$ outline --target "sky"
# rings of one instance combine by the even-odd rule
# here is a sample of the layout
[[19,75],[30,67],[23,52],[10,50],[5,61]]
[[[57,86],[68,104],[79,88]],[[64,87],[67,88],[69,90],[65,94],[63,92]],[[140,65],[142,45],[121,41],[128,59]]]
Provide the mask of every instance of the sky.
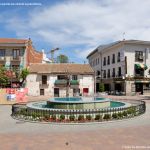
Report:
[[[55,57],[61,54],[66,54],[69,58],[70,62],[80,63],[84,63],[84,61],[87,61],[86,56],[97,47],[100,45],[110,43],[116,41],[125,39],[146,40],[150,41],[150,0],[84,0],[0,0],[0,38],[21,38],[26,39],[31,38],[33,42],[34,47],[39,51],[43,49],[47,52],[54,48],[59,47],[60,49],[55,55]],[[23,3],[19,5],[16,3]],[[123,36],[124,31],[125,35]]]

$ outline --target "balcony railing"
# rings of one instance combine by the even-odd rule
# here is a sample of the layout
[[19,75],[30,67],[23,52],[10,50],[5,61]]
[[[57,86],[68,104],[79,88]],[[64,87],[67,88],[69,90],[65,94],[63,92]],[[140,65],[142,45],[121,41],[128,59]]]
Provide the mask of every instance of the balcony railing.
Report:
[[55,83],[53,83],[57,86],[67,86],[67,80],[63,79],[61,80],[55,80]]
[[19,56],[17,57],[11,57],[11,61],[21,61],[21,57]]
[[5,65],[6,59],[5,57],[0,57],[0,65]]
[[71,80],[70,83],[70,85],[79,85],[79,81],[77,80]]
[[41,88],[47,88],[49,86],[48,82],[44,83],[43,83],[41,80],[39,84]]

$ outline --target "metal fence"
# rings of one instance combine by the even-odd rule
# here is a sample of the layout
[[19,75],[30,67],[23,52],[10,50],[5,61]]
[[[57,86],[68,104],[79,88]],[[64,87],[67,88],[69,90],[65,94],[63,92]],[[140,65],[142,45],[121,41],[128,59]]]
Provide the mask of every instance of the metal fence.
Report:
[[131,106],[127,107],[123,107],[98,109],[90,109],[76,110],[66,109],[68,110],[56,109],[40,109],[28,108],[25,103],[19,104],[21,103],[12,105],[12,116],[17,119],[20,119],[34,121],[39,121],[64,122],[78,122],[82,120],[82,122],[85,121],[104,121],[118,119],[122,119],[129,118],[143,114],[146,110],[146,105],[144,101],[137,101],[133,100],[129,101],[129,100],[125,102],[127,102],[131,103]]

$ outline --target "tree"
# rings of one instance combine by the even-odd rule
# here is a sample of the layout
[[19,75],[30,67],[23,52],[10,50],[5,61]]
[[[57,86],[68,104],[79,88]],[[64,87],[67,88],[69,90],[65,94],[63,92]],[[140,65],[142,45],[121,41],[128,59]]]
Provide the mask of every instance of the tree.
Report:
[[5,86],[9,84],[9,78],[6,73],[6,69],[4,67],[0,67],[0,86]]
[[60,54],[61,55],[57,56],[57,62],[60,63],[68,63],[69,61],[68,57],[66,55]]
[[24,82],[26,79],[26,77],[29,75],[29,71],[26,67],[24,70],[23,68],[19,75],[18,78],[19,76],[19,80],[22,80],[20,82],[20,86],[22,86]]
[[105,90],[104,84],[102,83],[100,83],[99,87],[99,91],[102,92],[106,91]]

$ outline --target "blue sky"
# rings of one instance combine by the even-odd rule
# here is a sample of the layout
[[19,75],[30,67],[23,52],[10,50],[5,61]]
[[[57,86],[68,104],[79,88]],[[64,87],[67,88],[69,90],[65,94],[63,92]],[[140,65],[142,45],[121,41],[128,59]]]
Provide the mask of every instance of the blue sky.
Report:
[[70,61],[75,62],[82,63],[86,60],[86,56],[93,50],[100,45],[119,40],[123,40],[123,34],[125,31],[125,39],[150,40],[150,16],[149,18],[150,11],[149,7],[150,5],[150,1],[148,0],[143,1],[139,0],[50,0],[32,0],[32,3],[41,3],[41,5],[35,6],[5,6],[1,3],[31,3],[31,0],[0,0],[0,37],[27,38],[31,38],[36,49],[40,51],[42,48],[46,51],[59,46],[60,50],[55,56],[60,54],[64,54],[69,57]]

